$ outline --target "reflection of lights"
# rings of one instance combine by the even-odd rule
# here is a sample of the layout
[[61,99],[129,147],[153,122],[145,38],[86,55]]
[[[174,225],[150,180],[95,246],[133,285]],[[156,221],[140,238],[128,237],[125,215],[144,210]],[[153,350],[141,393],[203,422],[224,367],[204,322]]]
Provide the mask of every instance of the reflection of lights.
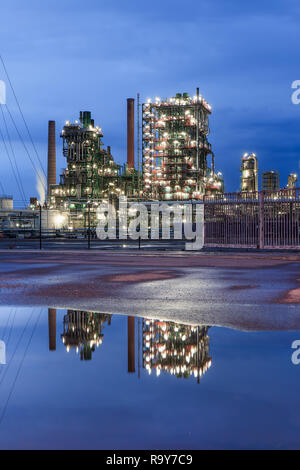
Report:
[[182,325],[177,323],[153,320],[145,320],[143,333],[144,345],[144,351],[143,355],[144,365],[150,375],[152,368],[158,377],[164,371],[179,378],[187,378],[193,375],[199,379],[208,370],[211,365],[211,359],[209,356],[209,339],[207,332],[209,327],[201,326]]
[[64,318],[64,332],[62,336],[62,341],[65,345],[68,353],[74,346],[77,354],[80,354],[81,360],[92,360],[92,353],[102,344],[103,338],[102,330],[106,321],[110,324],[109,315],[90,312],[71,310]]

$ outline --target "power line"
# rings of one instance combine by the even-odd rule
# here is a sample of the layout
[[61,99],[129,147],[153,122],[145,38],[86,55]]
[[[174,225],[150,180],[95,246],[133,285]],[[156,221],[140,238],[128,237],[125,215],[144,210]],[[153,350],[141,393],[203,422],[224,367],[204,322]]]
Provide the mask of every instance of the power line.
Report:
[[7,340],[6,341],[6,345],[8,345],[11,337],[11,335],[13,328],[15,320],[17,309],[15,309],[14,314],[14,318],[13,316],[12,322],[10,328],[10,329]]
[[17,176],[19,180],[21,192],[21,197],[22,197],[25,204],[26,206],[26,197],[23,186],[19,171],[15,154],[12,144],[5,116],[2,106],[0,106],[4,123],[8,139],[8,140],[13,157],[15,165]]
[[5,192],[4,187],[2,183],[1,182],[0,180],[0,187],[3,194],[4,196]]
[[34,311],[33,309],[32,312],[26,323],[25,327],[23,329],[15,348],[7,367],[4,372],[4,373],[1,378],[0,382],[0,386],[1,386],[9,370],[15,355],[20,344],[22,340],[28,325],[33,315]]
[[[8,337],[9,338],[5,339],[6,334],[6,330],[2,338],[5,343],[6,351],[7,351],[8,346],[11,336],[11,335],[13,328],[15,320],[17,309],[14,310],[14,315],[12,321],[9,332],[8,333]],[[7,323],[7,328],[9,323],[11,315],[13,309],[11,309],[9,317]],[[0,369],[0,377],[3,370],[4,369]]]
[[3,409],[2,413],[0,417],[0,424],[1,426],[4,417],[11,397],[13,392],[22,367],[26,356],[30,345],[37,326],[40,318],[41,317],[42,309],[41,309],[36,321],[33,329],[26,347],[22,358],[14,380],[11,388],[6,402]]
[[44,182],[40,175],[38,170],[33,160],[21,135],[14,119],[6,103],[5,106],[9,115],[21,141],[29,159],[37,176],[37,177],[40,181],[42,185],[43,186],[44,186]]
[[46,177],[45,171],[35,146],[28,126],[22,111],[18,100],[13,86],[11,81],[2,56],[0,54],[0,59],[1,61],[6,75],[11,88],[16,102],[23,121],[30,139],[38,160],[45,177]]
[[5,326],[3,330],[3,341],[5,338],[7,329],[8,329],[9,322],[13,311],[13,307],[12,309],[11,307],[9,315],[7,317],[7,321]]
[[[2,139],[3,144],[7,155],[12,169],[13,174],[17,184],[21,197],[22,199],[23,197],[22,192],[18,178],[11,158],[5,141],[4,134],[2,133],[1,126],[0,128],[0,135]],[[2,107],[0,105],[1,109],[2,111]]]

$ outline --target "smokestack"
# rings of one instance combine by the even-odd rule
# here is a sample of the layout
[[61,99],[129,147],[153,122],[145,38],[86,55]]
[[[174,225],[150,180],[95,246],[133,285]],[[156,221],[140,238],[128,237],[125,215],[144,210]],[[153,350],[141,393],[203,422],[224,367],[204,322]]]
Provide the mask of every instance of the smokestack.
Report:
[[127,164],[128,168],[134,168],[134,130],[135,124],[134,126],[135,101],[133,98],[129,98],[128,100],[127,98]]
[[135,317],[128,317],[128,373],[134,373],[135,371]]
[[111,155],[111,146],[107,146],[107,154],[110,155]]
[[49,351],[56,351],[56,309],[48,309],[48,317],[49,337]]
[[49,121],[48,134],[48,161],[47,184],[47,195],[49,199],[50,191],[50,185],[55,185],[56,183],[56,141],[55,130],[56,126],[55,121]]

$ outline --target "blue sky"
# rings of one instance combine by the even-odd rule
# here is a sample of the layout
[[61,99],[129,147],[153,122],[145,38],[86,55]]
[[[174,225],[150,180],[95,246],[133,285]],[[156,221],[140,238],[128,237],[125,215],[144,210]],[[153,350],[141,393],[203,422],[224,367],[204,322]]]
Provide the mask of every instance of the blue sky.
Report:
[[[224,172],[226,191],[238,190],[240,159],[244,151],[254,151],[258,154],[260,171],[277,168],[281,174],[281,185],[285,187],[288,173],[299,171],[300,149],[300,106],[291,103],[291,83],[300,78],[299,28],[300,10],[299,2],[288,0],[283,1],[197,0],[176,1],[162,0],[149,2],[118,0],[92,0],[88,2],[63,0],[55,1],[17,0],[13,2],[0,2],[0,51],[5,61],[41,159],[46,165],[47,151],[47,123],[50,118],[57,121],[58,134],[65,121],[78,119],[79,110],[91,110],[97,123],[103,128],[105,145],[110,145],[118,163],[126,160],[126,97],[135,97],[139,91],[143,99],[156,96],[167,97],[179,92],[194,94],[196,86],[214,109],[210,122],[211,131],[210,139],[216,158],[216,168]],[[36,195],[36,178],[27,156],[12,131],[15,150],[27,197]],[[6,193],[13,193],[16,199],[20,198],[3,146],[0,141],[1,170],[0,178]],[[8,89],[7,103],[17,117],[17,111],[11,93]],[[58,142],[58,174],[65,165]],[[6,79],[0,66],[0,79]]]

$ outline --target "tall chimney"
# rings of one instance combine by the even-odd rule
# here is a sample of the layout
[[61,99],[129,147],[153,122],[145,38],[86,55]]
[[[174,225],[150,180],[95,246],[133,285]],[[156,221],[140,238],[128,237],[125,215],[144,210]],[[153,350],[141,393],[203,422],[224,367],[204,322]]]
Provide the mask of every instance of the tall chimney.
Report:
[[134,126],[135,101],[133,98],[129,98],[128,100],[127,98],[127,164],[128,168],[134,168],[134,132],[135,124]]
[[49,337],[49,351],[56,351],[56,309],[48,309],[48,317]]
[[50,185],[55,185],[56,183],[56,148],[55,125],[55,121],[49,121],[48,136],[48,161],[47,184],[47,196],[49,199],[50,193]]
[[135,371],[135,317],[128,317],[128,373],[134,373]]

